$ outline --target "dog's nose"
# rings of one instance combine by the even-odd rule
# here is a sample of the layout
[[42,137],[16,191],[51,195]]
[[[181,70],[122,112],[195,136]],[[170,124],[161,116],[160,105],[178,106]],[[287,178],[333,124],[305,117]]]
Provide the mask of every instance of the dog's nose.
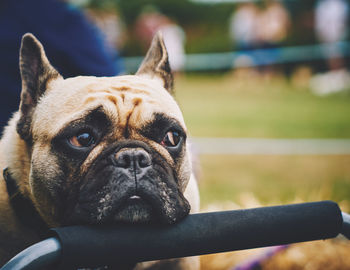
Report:
[[119,151],[115,156],[116,164],[118,167],[127,168],[125,169],[131,168],[135,169],[146,168],[150,166],[151,166],[151,158],[149,154],[144,149],[140,148],[130,148],[132,149],[127,149]]

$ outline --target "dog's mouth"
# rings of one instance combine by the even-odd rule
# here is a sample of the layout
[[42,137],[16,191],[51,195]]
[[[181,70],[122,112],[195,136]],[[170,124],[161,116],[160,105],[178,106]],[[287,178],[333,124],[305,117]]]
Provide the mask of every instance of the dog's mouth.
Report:
[[137,188],[135,182],[121,177],[106,181],[98,191],[92,187],[81,190],[78,201],[75,204],[70,215],[68,215],[64,225],[80,224],[100,224],[123,223],[154,223],[171,224],[177,222],[188,215],[190,208],[189,204],[177,186],[175,181],[168,178],[161,178],[153,172],[138,181]]
[[[95,201],[81,202],[77,203],[75,207],[72,215],[68,222],[76,224],[102,224],[125,223],[135,224],[144,223],[152,223],[171,224],[180,220],[188,214],[190,208],[186,199],[181,196],[181,199],[171,198],[171,195],[160,192],[154,192],[150,194],[135,195],[134,193],[130,194],[128,191],[124,196],[116,198],[115,193],[107,193],[96,203]],[[164,201],[164,197],[167,197],[168,201]]]

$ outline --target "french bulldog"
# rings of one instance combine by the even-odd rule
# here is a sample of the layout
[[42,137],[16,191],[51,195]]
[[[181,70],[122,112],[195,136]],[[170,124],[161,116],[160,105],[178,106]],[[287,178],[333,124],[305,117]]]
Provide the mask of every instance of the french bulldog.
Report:
[[[174,224],[199,209],[199,198],[197,185],[191,166],[191,157],[188,144],[186,126],[181,112],[172,95],[173,77],[169,66],[168,55],[160,32],[156,34],[146,56],[135,75],[107,77],[82,76],[64,79],[48,61],[41,43],[30,33],[23,35],[20,53],[20,68],[22,87],[19,109],[8,123],[0,142],[0,165],[4,172],[0,184],[0,263],[2,264],[26,247],[42,239],[44,231],[48,228],[75,225],[124,223]],[[179,269],[199,269],[199,260],[195,257],[164,261],[140,263],[131,267],[137,269]]]

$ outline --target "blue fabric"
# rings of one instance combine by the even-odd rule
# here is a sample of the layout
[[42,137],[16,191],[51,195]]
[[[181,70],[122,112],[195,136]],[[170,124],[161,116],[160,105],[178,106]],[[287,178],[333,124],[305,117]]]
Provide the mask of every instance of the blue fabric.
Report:
[[43,45],[50,62],[61,74],[64,77],[69,77],[81,75],[108,76],[116,75],[122,72],[122,68],[115,65],[118,55],[112,55],[112,51],[105,47],[103,40],[100,34],[87,20],[80,11],[63,2],[55,0],[0,0],[0,104],[0,129],[5,125],[13,112],[18,110],[21,87],[21,83],[19,69],[19,51],[21,38],[23,34],[30,32],[34,34],[40,41]]

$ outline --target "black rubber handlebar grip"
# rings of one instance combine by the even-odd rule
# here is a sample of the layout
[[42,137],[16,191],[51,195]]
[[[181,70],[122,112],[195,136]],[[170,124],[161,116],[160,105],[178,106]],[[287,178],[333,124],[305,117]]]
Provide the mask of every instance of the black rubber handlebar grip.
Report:
[[177,224],[168,226],[142,225],[133,226],[129,225],[108,227],[94,226],[82,226],[66,227],[53,229],[62,245],[62,255],[60,265],[64,269],[113,265],[123,262],[136,262],[188,256],[253,248],[323,239],[333,238],[340,233],[342,226],[342,214],[337,204],[330,201],[287,205],[230,211],[196,214],[189,216]]

